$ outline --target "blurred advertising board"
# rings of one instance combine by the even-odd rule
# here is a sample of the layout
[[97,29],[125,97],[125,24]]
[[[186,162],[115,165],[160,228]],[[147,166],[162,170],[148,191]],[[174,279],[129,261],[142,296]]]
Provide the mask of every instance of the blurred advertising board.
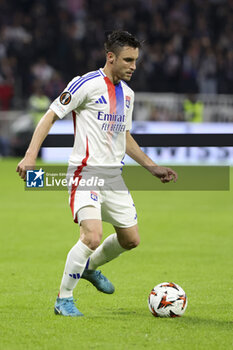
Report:
[[[159,164],[194,165],[233,165],[233,147],[190,147],[142,147],[143,151],[156,162]],[[132,126],[131,133],[134,134],[200,134],[223,134],[228,133],[233,134],[233,123],[199,123],[177,122],[164,122],[134,121]],[[44,147],[42,150],[42,160],[49,163],[66,163],[71,152],[71,148],[52,148]],[[55,122],[49,134],[73,134],[73,124],[72,120],[63,120]],[[126,156],[124,160],[125,164],[136,164],[133,160]]]

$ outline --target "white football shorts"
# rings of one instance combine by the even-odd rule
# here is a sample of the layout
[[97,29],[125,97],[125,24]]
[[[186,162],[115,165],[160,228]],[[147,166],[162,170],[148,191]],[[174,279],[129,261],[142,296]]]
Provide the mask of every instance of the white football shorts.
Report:
[[[80,185],[76,186],[68,187],[69,191],[69,200],[72,213],[74,221],[80,224],[78,221],[78,214],[79,210],[85,207],[94,207],[98,209],[99,213],[98,217],[104,221],[109,223],[117,227],[125,228],[134,226],[137,222],[137,215],[135,206],[131,195],[128,190],[114,190],[116,189],[108,190],[80,190]],[[90,217],[87,219],[96,219],[96,212],[90,211]],[[120,181],[124,182],[122,176]],[[91,217],[91,212],[95,217]]]

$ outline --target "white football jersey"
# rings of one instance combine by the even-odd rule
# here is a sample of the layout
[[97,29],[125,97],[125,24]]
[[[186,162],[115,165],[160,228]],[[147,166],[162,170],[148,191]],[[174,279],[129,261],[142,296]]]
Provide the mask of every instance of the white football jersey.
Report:
[[70,82],[60,96],[52,103],[50,107],[56,114],[61,119],[72,111],[74,123],[74,132],[75,138],[73,150],[69,160],[70,165],[87,165],[94,166],[98,165],[111,166],[122,166],[122,159],[124,158],[126,147],[126,130],[131,130],[134,98],[134,92],[125,82],[121,81],[115,86],[104,73],[102,69],[99,70],[87,73],[83,76],[77,76]]

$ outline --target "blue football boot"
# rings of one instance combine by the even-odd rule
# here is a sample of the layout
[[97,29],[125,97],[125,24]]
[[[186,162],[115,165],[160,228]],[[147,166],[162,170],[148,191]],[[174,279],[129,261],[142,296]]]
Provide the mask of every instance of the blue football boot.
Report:
[[75,317],[84,316],[76,307],[74,301],[73,297],[65,298],[61,298],[57,297],[54,309],[55,314],[58,315]]
[[98,290],[102,292],[108,294],[113,294],[115,289],[112,283],[98,270],[93,270],[85,269],[81,277],[82,278],[87,280],[93,284],[97,289]]

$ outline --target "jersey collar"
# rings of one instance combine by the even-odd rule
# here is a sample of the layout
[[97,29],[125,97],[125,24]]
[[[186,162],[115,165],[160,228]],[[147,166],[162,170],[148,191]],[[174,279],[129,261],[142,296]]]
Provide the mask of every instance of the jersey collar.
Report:
[[118,84],[113,84],[111,81],[104,72],[103,69],[104,68],[99,68],[98,72],[99,70],[99,73],[104,77],[102,78],[106,78],[109,82],[110,83],[114,86],[117,86],[121,84],[121,80]]
[[102,67],[101,69],[100,67],[99,72],[103,77],[106,77],[106,74],[104,73]]

